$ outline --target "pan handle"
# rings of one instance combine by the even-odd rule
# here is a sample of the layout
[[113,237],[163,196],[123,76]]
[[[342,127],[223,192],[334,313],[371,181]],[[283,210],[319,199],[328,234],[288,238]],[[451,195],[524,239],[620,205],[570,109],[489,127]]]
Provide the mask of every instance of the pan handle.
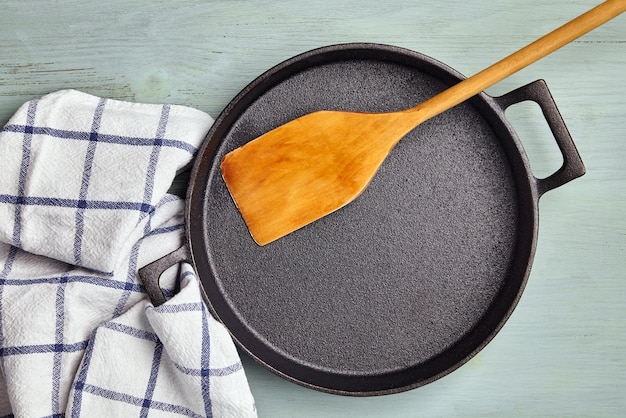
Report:
[[143,267],[138,272],[141,280],[154,306],[159,306],[166,302],[166,298],[163,293],[159,283],[160,278],[163,272],[174,265],[181,262],[190,260],[190,255],[187,246],[183,245],[178,249]]
[[563,164],[554,174],[542,179],[535,178],[539,197],[545,193],[585,174],[586,171],[583,162],[553,98],[544,80],[538,80],[499,97],[495,98],[503,110],[514,104],[529,100],[537,103],[540,107],[551,131],[563,156]]

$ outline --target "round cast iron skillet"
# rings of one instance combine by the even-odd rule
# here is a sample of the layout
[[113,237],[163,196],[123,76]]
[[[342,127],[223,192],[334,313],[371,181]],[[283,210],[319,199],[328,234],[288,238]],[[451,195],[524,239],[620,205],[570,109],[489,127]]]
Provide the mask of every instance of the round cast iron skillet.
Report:
[[[496,98],[483,94],[419,126],[397,145],[362,196],[345,207],[265,247],[255,245],[221,178],[219,162],[226,153],[289,120],[319,109],[334,109],[376,112],[410,108],[463,78],[459,73],[427,56],[396,47],[374,44],[342,44],[310,51],[279,64],[252,82],[227,107],[214,124],[198,154],[191,174],[186,213],[188,246],[151,267],[141,275],[156,304],[164,301],[158,282],[159,272],[176,260],[189,259],[196,267],[209,309],[228,329],[241,348],[271,371],[307,387],[338,394],[371,395],[398,392],[429,383],[462,365],[492,339],[516,307],[529,274],[538,234],[538,200],[542,194],[584,174],[584,166],[543,80]],[[547,179],[535,179],[519,140],[504,115],[506,107],[527,99],[539,103],[564,157],[563,167]]]

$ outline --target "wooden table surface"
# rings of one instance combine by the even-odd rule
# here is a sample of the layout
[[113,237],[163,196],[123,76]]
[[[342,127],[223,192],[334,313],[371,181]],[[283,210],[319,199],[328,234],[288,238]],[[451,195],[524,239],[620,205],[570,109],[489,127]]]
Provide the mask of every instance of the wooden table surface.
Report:
[[[579,417],[624,416],[626,406],[626,162],[626,16],[622,16],[487,91],[497,96],[541,77],[547,81],[588,169],[586,176],[545,195],[540,201],[540,234],[532,273],[520,303],[505,327],[485,349],[459,370],[429,385],[400,394],[369,398],[354,398],[325,394],[295,385],[271,374],[244,355],[243,359],[260,417],[440,417]],[[98,1],[72,0],[55,1],[5,0],[0,15],[0,124],[4,124],[24,101],[59,89],[73,88],[97,95],[131,101],[190,105],[217,116],[238,91],[268,68],[296,54],[324,45],[348,42],[373,42],[397,45],[430,55],[468,76],[597,4],[592,0],[531,0],[419,1],[411,0],[359,1],[334,0],[246,1]],[[537,177],[552,173],[561,165],[561,156],[536,106],[522,103],[507,112],[526,148]]]

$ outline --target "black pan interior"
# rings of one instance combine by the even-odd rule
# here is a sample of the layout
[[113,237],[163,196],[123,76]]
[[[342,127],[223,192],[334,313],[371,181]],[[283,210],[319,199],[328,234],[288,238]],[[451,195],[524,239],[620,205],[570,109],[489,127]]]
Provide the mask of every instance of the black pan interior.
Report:
[[333,214],[264,247],[255,245],[220,176],[219,163],[223,155],[269,130],[299,116],[320,109],[387,111],[412,107],[459,80],[459,75],[429,58],[400,49],[380,46],[345,47],[318,51],[283,64],[250,85],[217,120],[198,159],[190,194],[189,232],[193,255],[211,311],[226,325],[242,348],[275,372],[304,385],[336,393],[368,395],[393,392],[424,384],[459,366],[484,345],[497,331],[513,309],[524,283],[533,242],[522,230],[533,229],[533,219],[521,213],[529,194],[519,185],[529,182],[512,135],[499,120],[500,115],[485,102],[485,96],[459,106],[421,125],[396,146],[366,191],[357,200]]

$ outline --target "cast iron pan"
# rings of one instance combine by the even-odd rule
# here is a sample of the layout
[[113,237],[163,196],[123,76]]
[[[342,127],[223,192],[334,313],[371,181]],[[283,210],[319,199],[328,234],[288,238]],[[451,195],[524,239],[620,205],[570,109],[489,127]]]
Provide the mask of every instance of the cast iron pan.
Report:
[[[315,110],[391,111],[411,107],[464,78],[460,74],[429,57],[397,47],[374,44],[345,44],[320,48],[295,57],[266,72],[244,89],[218,117],[197,157],[191,175],[186,214],[188,247],[149,268],[157,272],[181,257],[192,261],[202,282],[207,305],[246,352],[273,372],[307,387],[338,394],[371,395],[398,392],[429,383],[465,363],[494,337],[516,306],[528,277],[536,244],[538,221],[538,199],[543,193],[584,174],[584,167],[545,83],[540,80],[497,99],[483,94],[419,126],[398,144],[362,196],[340,210],[263,248],[254,243],[221,178],[219,162],[226,153],[283,123]],[[542,181],[534,177],[520,142],[503,114],[508,105],[530,99],[540,104],[564,158],[563,168]],[[158,285],[158,273],[143,271],[142,276],[156,304],[164,300]]]

